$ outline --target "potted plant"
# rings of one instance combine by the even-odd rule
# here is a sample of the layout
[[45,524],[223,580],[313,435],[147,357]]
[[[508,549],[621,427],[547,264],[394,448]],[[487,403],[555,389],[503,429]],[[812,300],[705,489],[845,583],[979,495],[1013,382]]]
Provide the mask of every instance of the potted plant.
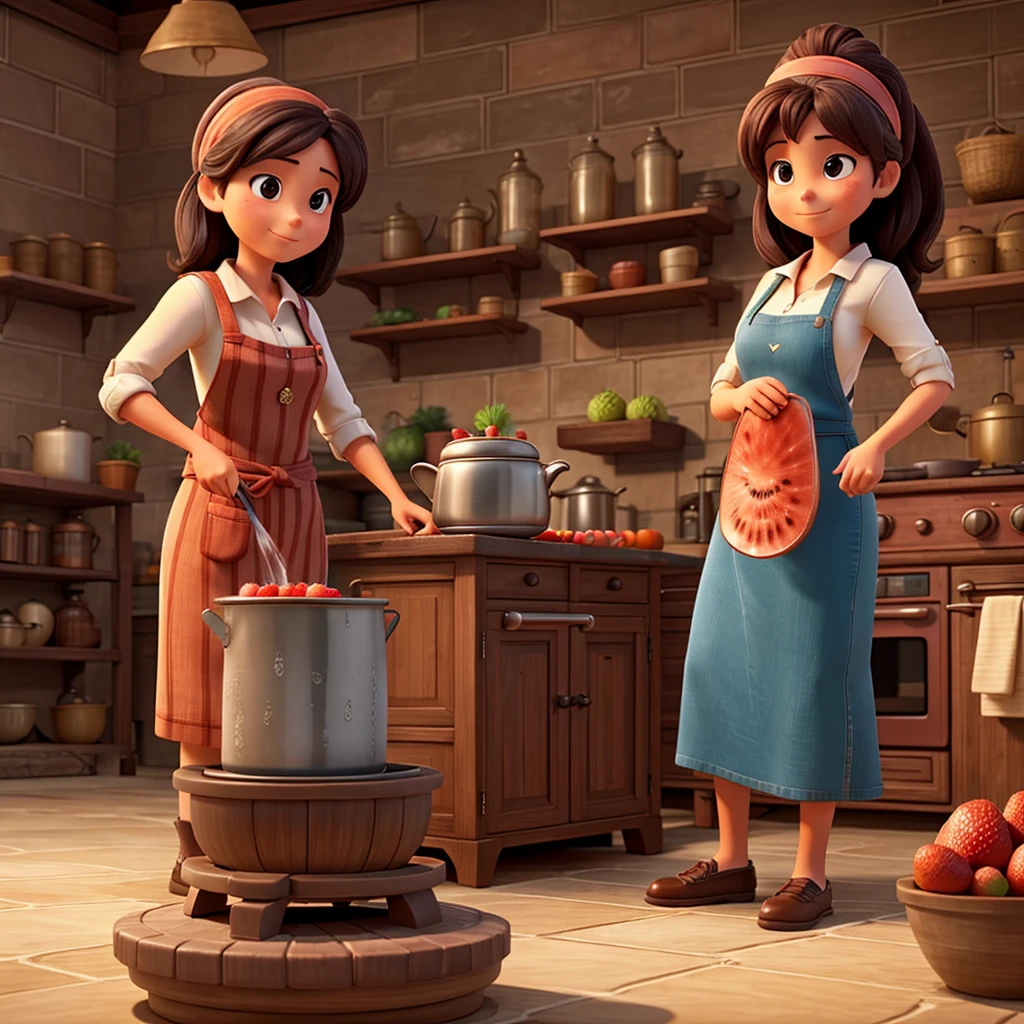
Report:
[[424,460],[437,466],[441,450],[451,438],[451,426],[446,408],[439,406],[430,406],[417,409],[409,418],[409,423],[417,427],[423,432],[424,440]]
[[106,449],[106,460],[96,463],[98,481],[101,486],[131,491],[135,489],[138,473],[141,467],[141,452],[131,446],[129,442],[122,440],[116,440]]

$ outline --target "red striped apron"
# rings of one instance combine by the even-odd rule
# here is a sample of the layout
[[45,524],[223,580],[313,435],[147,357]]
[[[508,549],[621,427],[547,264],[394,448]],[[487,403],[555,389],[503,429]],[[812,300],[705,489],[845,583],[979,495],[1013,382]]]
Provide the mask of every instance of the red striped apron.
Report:
[[[266,343],[241,333],[225,288],[214,272],[197,273],[213,292],[223,333],[223,349],[217,371],[198,413],[195,431],[230,457],[252,491],[256,513],[282,552],[291,580],[313,582],[326,580],[327,552],[323,518],[308,441],[310,426],[328,374],[320,346],[310,330],[305,300],[301,298],[297,312],[310,345],[293,348]],[[221,746],[222,645],[201,620],[201,612],[218,597],[236,594],[243,583],[263,580],[252,526],[240,504],[209,492],[196,482],[190,456],[164,532],[161,561],[156,734],[175,741],[214,747]]]

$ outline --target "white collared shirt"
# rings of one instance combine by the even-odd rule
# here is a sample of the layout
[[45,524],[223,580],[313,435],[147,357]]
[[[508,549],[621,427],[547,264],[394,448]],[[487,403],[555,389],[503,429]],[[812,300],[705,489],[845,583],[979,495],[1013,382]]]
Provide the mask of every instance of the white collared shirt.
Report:
[[[198,401],[202,405],[222,356],[223,337],[214,297],[208,286],[197,276],[187,276],[176,281],[161,298],[154,310],[108,366],[99,395],[100,405],[118,423],[126,422],[118,416],[121,405],[131,395],[142,392],[157,394],[153,383],[184,351],[189,353]],[[265,307],[236,271],[231,260],[224,260],[216,271],[231,302],[241,333],[267,343],[291,347],[309,344],[297,313],[299,296],[279,274],[273,275],[282,295],[275,317],[271,320]],[[346,447],[359,436],[376,437],[345,383],[315,310],[308,304],[310,330],[323,349],[327,372],[324,390],[313,417],[318,431],[329,443],[335,456],[340,459]]]
[[[833,346],[836,365],[844,393],[850,395],[871,339],[875,336],[892,349],[902,372],[913,388],[927,381],[944,381],[954,386],[954,377],[948,355],[926,324],[902,274],[894,265],[872,257],[868,245],[862,242],[834,264],[832,268],[795,299],[796,278],[808,252],[789,263],[765,274],[757,286],[740,322],[748,319],[754,307],[779,274],[785,278],[759,312],[777,316],[818,314],[835,276],[846,279],[833,314]],[[734,342],[712,380],[711,390],[724,381],[736,386],[744,382],[736,359]]]

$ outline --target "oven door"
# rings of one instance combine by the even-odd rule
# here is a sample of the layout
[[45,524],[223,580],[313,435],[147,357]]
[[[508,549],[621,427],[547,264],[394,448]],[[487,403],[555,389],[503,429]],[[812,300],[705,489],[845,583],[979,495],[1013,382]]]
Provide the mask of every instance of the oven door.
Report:
[[948,740],[948,692],[943,655],[944,610],[942,602],[910,598],[897,602],[880,601],[876,603],[871,662],[879,741],[881,747],[899,747],[944,748]]

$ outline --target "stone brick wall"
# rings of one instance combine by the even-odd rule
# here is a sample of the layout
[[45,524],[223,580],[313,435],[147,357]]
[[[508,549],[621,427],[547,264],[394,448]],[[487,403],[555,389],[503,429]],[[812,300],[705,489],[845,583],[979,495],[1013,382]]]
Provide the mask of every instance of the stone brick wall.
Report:
[[[258,36],[271,61],[265,72],[306,86],[357,117],[370,144],[371,176],[364,198],[348,218],[347,264],[377,259],[380,237],[371,231],[399,200],[414,214],[442,217],[428,251],[443,249],[443,221],[461,198],[481,204],[519,145],[544,181],[544,223],[566,222],[567,161],[591,130],[617,159],[619,213],[632,213],[632,150],[655,119],[675,145],[683,148],[683,203],[704,178],[734,177],[744,189],[731,205],[737,232],[716,242],[713,273],[736,283],[740,298],[722,308],[715,328],[700,309],[590,320],[583,329],[540,311],[539,300],[558,292],[558,273],[571,267],[565,254],[547,248],[542,269],[525,275],[520,313],[531,331],[511,344],[493,337],[405,346],[402,381],[392,384],[381,352],[349,341],[347,331],[366,322],[373,310],[361,293],[336,287],[316,303],[344,373],[371,423],[382,429],[389,412],[408,413],[421,404],[445,404],[462,423],[485,401],[505,401],[547,459],[563,456],[573,465],[568,480],[593,471],[641,510],[641,522],[675,536],[677,497],[693,489],[697,472],[724,457],[730,431],[708,417],[708,382],[732,335],[738,313],[764,268],[750,242],[751,183],[736,160],[735,131],[741,109],[791,39],[809,25],[828,18],[857,24],[901,66],[932,128],[945,168],[949,204],[964,202],[953,147],[971,124],[996,116],[1020,128],[1024,122],[1024,0],[989,2],[921,0],[716,0],[682,3],[665,0],[432,0],[426,3],[266,32]],[[176,196],[189,171],[188,148],[198,115],[223,83],[161,77],[142,70],[134,50],[117,60],[117,230],[122,288],[139,302],[138,314],[116,318],[113,341],[127,338],[172,279],[165,265]],[[688,445],[679,455],[622,457],[617,461],[556,449],[556,424],[582,418],[588,397],[605,387],[658,393],[689,430]],[[932,323],[951,350],[960,384],[956,400],[966,410],[985,403],[1000,383],[999,347],[1014,337],[1023,305],[945,312]],[[868,432],[901,401],[907,386],[887,350],[871,351],[857,390],[857,428]],[[180,467],[180,452],[145,438],[147,508],[139,518],[138,536],[158,541]],[[429,314],[445,301],[474,305],[478,295],[506,290],[498,277],[399,289],[384,300]],[[32,78],[70,103],[86,104],[99,86],[57,50]],[[177,414],[190,420],[196,405],[188,364],[184,359],[157,382],[161,396]],[[923,432],[891,452],[892,465],[928,455],[962,454],[963,442]],[[593,253],[592,267],[602,274],[615,259],[640,258],[655,266],[656,246]],[[60,139],[43,123],[46,144],[99,153],[95,137]],[[63,175],[69,162],[54,156],[46,161],[46,174]],[[63,354],[31,346],[25,358],[68,359]],[[62,178],[45,187],[47,197],[75,182]],[[11,34],[34,24],[11,16]],[[13,160],[0,137],[0,161]],[[87,406],[95,378],[79,397]],[[76,126],[94,122],[75,114]]]

